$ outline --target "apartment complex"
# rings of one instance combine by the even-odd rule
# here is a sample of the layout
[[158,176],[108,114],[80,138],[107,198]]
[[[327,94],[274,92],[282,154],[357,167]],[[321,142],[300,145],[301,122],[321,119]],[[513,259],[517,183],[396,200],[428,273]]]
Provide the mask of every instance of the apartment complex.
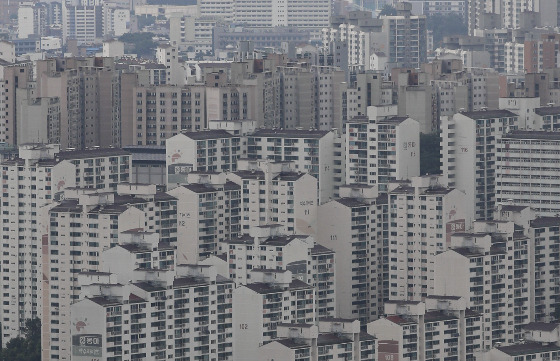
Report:
[[221,246],[225,260],[229,266],[229,277],[238,285],[251,283],[252,272],[267,272],[267,270],[287,270],[291,272],[294,279],[304,282],[315,288],[315,297],[317,317],[332,317],[336,316],[335,271],[335,252],[317,243],[311,236],[286,234],[280,224],[274,224],[267,226],[253,227],[248,234],[226,240]]
[[483,315],[484,336],[483,347],[488,350],[499,344],[513,344],[521,338],[520,326],[533,320],[532,299],[532,277],[531,271],[533,263],[530,244],[530,238],[521,232],[515,230],[516,226],[513,221],[475,221],[473,232],[457,233],[451,237],[451,249],[435,256],[435,293],[463,297],[468,307]]
[[[117,271],[102,277],[99,283],[96,275],[91,276],[89,285],[84,281],[81,300],[72,305],[72,323],[81,327],[72,327],[72,353],[80,355],[103,355],[108,358],[147,359],[166,359],[171,358],[184,361],[192,359],[216,357],[223,359],[232,359],[232,293],[234,286],[232,282],[216,273],[215,269],[210,267],[184,265],[175,267],[173,270],[140,268],[136,271],[122,267],[122,274]],[[157,252],[141,253],[151,257],[158,258],[161,250],[156,248]],[[122,249],[133,249],[145,246],[131,244]],[[83,339],[88,340],[85,347],[79,342]],[[123,275],[132,276],[132,279],[121,278]]]

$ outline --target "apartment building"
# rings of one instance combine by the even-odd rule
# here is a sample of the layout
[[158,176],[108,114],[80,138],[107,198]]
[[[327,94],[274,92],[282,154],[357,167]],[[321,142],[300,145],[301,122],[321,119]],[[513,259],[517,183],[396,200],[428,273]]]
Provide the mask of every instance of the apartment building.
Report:
[[201,260],[218,253],[218,244],[230,238],[237,238],[241,233],[241,186],[226,179],[226,173],[221,173],[194,172],[187,175],[188,184],[184,184],[169,191],[169,194],[178,199],[178,232],[181,236],[181,241],[178,245],[178,255],[180,262],[196,263]]
[[57,153],[55,159],[59,161],[66,160],[74,165],[76,170],[76,180],[75,184],[79,184],[86,188],[115,191],[120,183],[129,183],[131,179],[131,153],[117,148],[96,148],[79,151],[63,151]]
[[451,237],[449,250],[435,256],[435,293],[463,297],[468,307],[483,314],[484,339],[483,344],[484,349],[488,350],[499,344],[513,344],[521,339],[522,335],[519,327],[533,320],[534,314],[532,310],[533,298],[532,272],[533,254],[530,238],[521,232],[517,231],[515,223],[511,221],[490,220],[492,221],[474,221],[473,232],[467,233],[456,233]]
[[464,192],[467,200],[466,206],[472,219],[491,219],[495,205],[496,183],[496,157],[497,137],[517,128],[518,124],[518,115],[506,110],[485,110],[481,111],[457,113],[451,117],[442,117],[441,121],[442,139],[442,168],[443,179],[442,183]]
[[198,5],[199,12],[201,16],[210,17],[218,17],[226,21],[232,21],[234,16],[235,2],[234,0],[201,0]]
[[346,110],[343,115],[345,122],[355,118],[353,117],[368,115],[368,108],[373,106],[379,109],[387,110],[387,115],[397,115],[397,107],[393,106],[396,95],[393,91],[393,83],[384,80],[383,75],[375,72],[356,73],[356,80],[346,90]]
[[170,189],[182,182],[180,176],[192,171],[198,171],[229,172],[237,170],[237,161],[243,154],[244,147],[239,136],[233,135],[226,131],[219,129],[214,130],[192,131],[180,133],[170,138],[166,143],[166,163],[169,170],[173,166],[173,172],[176,183],[170,184],[170,178],[168,172],[168,186]]
[[324,246],[334,250],[340,266],[335,269],[335,279],[337,302],[336,308],[338,317],[358,319],[363,323],[378,317],[383,297],[382,287],[383,283],[382,268],[383,243],[377,236],[376,230],[377,226],[376,221],[380,213],[377,206],[378,195],[377,188],[369,185],[349,185],[340,188],[340,198],[327,202],[319,207],[318,216],[317,238]]
[[549,106],[545,107],[540,107],[535,110],[535,118],[534,122],[535,126],[534,130],[555,131],[560,128],[560,106]]
[[530,222],[530,228],[528,228],[528,236],[534,243],[534,284],[530,284],[532,289],[534,286],[534,302],[532,302],[534,316],[534,320],[538,322],[552,322],[557,321],[556,313],[560,306],[560,299],[558,295],[560,284],[560,274],[555,264],[556,260],[560,257],[558,245],[558,236],[560,223],[560,219],[557,215],[553,217],[538,217]]
[[395,64],[397,67],[412,68],[419,68],[421,64],[425,62],[427,54],[426,15],[411,15],[412,5],[406,2],[400,2],[396,4],[397,16],[382,16],[379,18],[383,20],[382,33],[385,36],[386,46],[385,52],[387,56],[387,62]]
[[278,162],[267,160],[260,160],[240,159],[237,164],[237,171],[227,175],[228,179],[239,186],[242,194],[240,201],[241,215],[240,222],[245,233],[253,226],[279,223],[285,226],[288,233],[311,235],[316,232],[316,222],[318,202],[317,193],[318,195],[317,179],[307,173],[295,170],[295,162],[291,161]]
[[388,183],[397,180],[409,179],[419,175],[420,169],[419,139],[420,131],[418,122],[413,119],[406,117],[391,116],[384,119],[370,119],[363,117],[358,117],[348,121],[345,125],[345,136],[346,152],[345,156],[346,172],[346,184],[358,183],[376,185],[380,191],[386,191]]
[[252,272],[271,270],[287,270],[291,272],[293,278],[306,283],[315,288],[316,317],[332,317],[336,316],[335,272],[335,252],[317,243],[312,236],[285,233],[285,227],[279,224],[272,224],[265,226],[252,227],[249,233],[228,239],[221,243],[220,249],[224,252],[223,256],[229,267],[229,277],[238,285],[251,283]]
[[37,61],[36,87],[35,98],[58,98],[61,112],[60,117],[59,131],[60,143],[63,149],[69,148],[82,149],[98,146],[104,147],[121,146],[121,115],[120,79],[119,72],[115,71],[114,58],[54,58]]
[[367,332],[377,338],[378,348],[378,359],[419,360],[476,360],[480,350],[483,332],[482,314],[474,311],[467,306],[464,297],[439,296],[428,296],[424,302],[414,301],[388,301],[385,305],[385,318],[370,322],[367,326]]
[[338,52],[334,51],[340,48],[340,60],[347,64],[350,68],[350,73],[356,73],[373,69],[370,58],[375,51],[383,52],[387,52],[388,48],[388,44],[382,32],[383,21],[379,19],[373,19],[371,12],[367,11],[350,11],[347,16],[333,18],[330,27],[326,27],[322,29],[322,44],[331,56],[336,56]]
[[48,9],[45,4],[35,4],[31,2],[22,2],[17,10],[18,30],[18,38],[27,38],[31,35],[40,37],[46,35]]
[[[72,327],[72,353],[80,355],[98,355],[104,358],[141,359],[172,359],[180,361],[215,358],[225,360],[232,359],[232,293],[234,286],[232,282],[217,274],[213,267],[182,265],[171,270],[142,268],[135,270],[124,270],[134,278],[121,281],[118,273],[103,277],[101,282],[96,280],[96,276],[90,277],[91,281],[84,280],[80,300],[71,306],[72,323],[80,327]],[[151,254],[156,259],[162,253],[158,251]],[[138,248],[133,243],[128,248]],[[87,346],[79,341],[83,339]]]
[[26,319],[39,317],[41,313],[37,306],[39,275],[39,264],[41,235],[39,209],[43,206],[51,202],[55,193],[75,184],[75,167],[68,161],[54,162],[54,154],[60,150],[58,146],[28,146],[20,146],[18,159],[2,161],[3,182],[2,205],[3,223],[2,285],[3,295],[2,318],[2,338],[4,346],[10,339],[19,335]]
[[63,35],[63,43],[66,44],[69,39],[75,39],[79,45],[86,44],[91,44],[103,38],[103,7],[100,1],[94,2],[90,4],[86,1],[82,1],[76,5],[64,1],[62,5]]
[[246,26],[265,28],[279,26],[291,26],[318,30],[328,25],[332,10],[330,1],[320,0],[307,1],[291,0],[283,2],[278,2],[270,0],[261,1],[257,3],[249,0],[236,0],[234,3],[234,12],[233,21],[237,23],[242,23]]
[[340,141],[336,132],[332,131],[288,129],[259,129],[247,137],[247,157],[253,159],[266,159],[274,161],[290,161],[294,163],[295,170],[308,173],[318,179],[318,192],[319,202],[323,203],[335,194],[337,187],[344,182],[342,161],[343,153]]
[[[0,131],[0,141],[13,145],[17,145],[18,135],[18,130],[24,132],[28,131],[21,126],[26,121],[18,111],[18,106],[19,98],[17,98],[32,80],[33,70],[32,62],[15,63],[15,53],[13,59],[14,63],[9,63],[0,61],[0,78],[2,81],[0,87],[0,120],[1,124]],[[39,136],[35,131],[34,136],[36,140]]]
[[290,271],[276,270],[256,270],[251,271],[251,283],[236,288],[233,292],[233,342],[233,360],[251,360],[258,359],[260,352],[259,347],[278,337],[277,330],[277,325],[281,323],[314,323],[316,319],[314,291],[313,287],[299,280],[294,280]]
[[318,325],[306,324],[294,324],[284,323],[276,325],[278,338],[260,347],[261,351],[266,355],[265,361],[281,360],[294,361],[315,355],[322,360],[324,359],[341,361],[345,360],[372,361],[376,360],[376,339],[365,332],[360,332],[360,324],[358,320],[344,319],[332,319],[326,318],[320,320]]
[[496,165],[496,202],[512,201],[517,205],[531,206],[540,216],[554,216],[560,212],[560,203],[557,198],[560,193],[560,183],[558,183],[558,172],[560,168],[558,164],[558,147],[560,143],[560,139],[555,132],[545,131],[526,131],[518,130],[507,133],[497,139],[496,154],[497,158]]
[[205,90],[203,86],[197,86],[181,87],[172,85],[142,86],[136,85],[129,89],[127,98],[136,106],[131,109],[123,109],[122,115],[123,127],[130,129],[130,134],[123,134],[122,145],[155,145],[164,146],[167,139],[179,134],[182,130],[197,131],[206,128],[206,117]]
[[512,361],[524,359],[529,359],[538,361],[553,360],[560,358],[559,332],[557,323],[532,322],[522,326],[525,341],[514,345],[499,346],[489,351],[487,355],[491,360],[506,361]]
[[[40,259],[42,279],[39,289],[38,305],[41,309],[43,359],[53,359],[70,360],[72,351],[70,334],[71,322],[70,308],[72,303],[78,300],[82,285],[78,276],[79,272],[98,272],[101,268],[100,254],[104,251],[139,236],[157,241],[169,245],[177,239],[175,219],[176,215],[176,200],[170,199],[164,194],[156,194],[155,199],[146,199],[129,195],[120,195],[112,193],[99,193],[82,189],[65,190],[65,199],[45,207],[43,224],[49,225],[49,231],[45,235]],[[155,262],[154,267],[161,265],[165,258],[161,257],[160,262]],[[118,259],[115,264],[124,262],[125,257]],[[174,208],[173,214],[167,213],[169,208]],[[110,265],[109,269],[114,269],[116,265]]]
[[394,300],[423,300],[429,295],[434,294],[434,257],[449,248],[449,239],[452,233],[463,231],[470,226],[471,218],[465,210],[464,205],[467,200],[461,191],[441,185],[436,177],[424,176],[426,177],[415,177],[410,181],[389,184],[388,195],[389,219],[389,238],[388,247],[389,299]]

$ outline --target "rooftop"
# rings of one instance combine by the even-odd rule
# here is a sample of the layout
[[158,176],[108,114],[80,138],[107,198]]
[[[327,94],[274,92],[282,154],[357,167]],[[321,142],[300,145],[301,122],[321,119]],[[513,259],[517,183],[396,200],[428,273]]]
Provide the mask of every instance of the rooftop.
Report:
[[57,153],[56,157],[61,160],[84,159],[91,158],[116,156],[131,155],[131,153],[122,149],[118,148],[95,148],[93,149],[64,151]]
[[549,115],[553,115],[560,114],[560,106],[554,106],[550,107],[546,107],[536,108],[535,111],[536,114],[542,116]]
[[549,351],[560,351],[560,346],[552,344],[550,345],[546,345],[541,343],[535,342],[525,342],[527,343],[505,346],[501,347],[497,347],[498,350],[503,352],[511,356],[525,355],[532,354],[541,353]]
[[369,204],[358,198],[340,198],[335,200],[337,201],[337,202],[347,207],[357,207],[368,206]]
[[527,140],[531,139],[536,140],[560,140],[560,132],[546,131],[535,131],[519,130],[515,130],[503,136],[503,140],[512,139],[522,139]]
[[530,222],[532,228],[533,227],[545,227],[556,226],[560,226],[560,217],[538,217]]
[[480,111],[464,112],[460,113],[472,119],[489,119],[507,117],[516,117],[518,116],[514,113],[510,111],[506,110],[502,110],[496,109],[498,110],[486,110]]
[[532,322],[522,326],[523,330],[530,330],[541,331],[550,332],[555,330],[559,325],[558,323],[554,323],[536,322]]
[[233,135],[226,131],[222,129],[214,129],[212,130],[206,130],[190,132],[184,132],[180,133],[192,139],[197,140],[203,140],[221,138],[230,138],[234,137]]
[[308,130],[286,129],[257,129],[251,136],[258,137],[275,137],[298,138],[321,138],[328,134],[328,131],[316,130]]

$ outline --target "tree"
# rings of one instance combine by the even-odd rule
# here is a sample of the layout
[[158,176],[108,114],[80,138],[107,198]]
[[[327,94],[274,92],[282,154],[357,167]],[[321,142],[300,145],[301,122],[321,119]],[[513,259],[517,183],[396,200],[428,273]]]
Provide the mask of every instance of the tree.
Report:
[[420,134],[420,175],[429,174],[438,174],[441,172],[440,167],[440,135],[437,133],[432,133],[428,134]]
[[133,52],[140,56],[153,56],[155,47],[156,48],[157,44],[153,40],[154,34],[149,32],[144,32],[142,33],[127,33],[122,35],[119,40],[125,43],[133,44],[134,48]]
[[464,17],[456,13],[450,13],[446,15],[438,14],[431,15],[427,17],[426,24],[427,29],[432,31],[433,34],[434,48],[441,46],[444,37],[454,35],[466,35],[468,31],[468,28],[466,23]]
[[6,348],[2,349],[0,356],[0,361],[41,361],[41,326],[40,319],[36,318],[26,320],[25,326],[23,329],[24,337],[17,337],[12,339],[7,343]]
[[396,8],[388,4],[385,4],[379,14],[379,16],[393,16],[397,15],[397,11]]
[[137,17],[138,23],[138,27],[139,29],[143,29],[143,28],[154,24],[156,19],[154,16],[150,15],[141,15]]

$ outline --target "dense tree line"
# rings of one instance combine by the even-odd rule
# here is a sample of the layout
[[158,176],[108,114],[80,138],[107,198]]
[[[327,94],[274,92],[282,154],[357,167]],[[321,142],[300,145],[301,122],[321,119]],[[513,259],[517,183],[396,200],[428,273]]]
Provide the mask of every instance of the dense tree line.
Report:
[[37,318],[33,319],[28,319],[24,328],[23,331],[24,336],[11,339],[7,344],[6,347],[1,350],[0,355],[0,361],[41,361],[41,326],[40,319]]

